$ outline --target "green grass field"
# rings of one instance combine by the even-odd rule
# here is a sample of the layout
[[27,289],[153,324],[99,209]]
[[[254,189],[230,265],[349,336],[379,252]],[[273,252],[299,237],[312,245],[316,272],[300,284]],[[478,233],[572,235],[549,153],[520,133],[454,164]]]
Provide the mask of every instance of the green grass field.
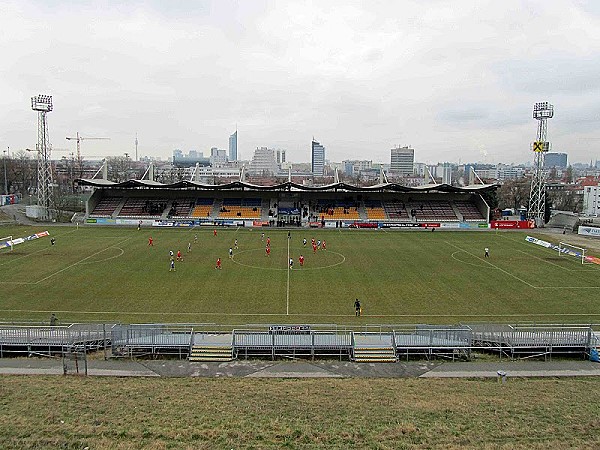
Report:
[[[577,260],[525,242],[525,232],[433,232],[354,230],[292,230],[288,251],[295,262],[293,271],[287,268],[288,248],[287,231],[269,229],[264,231],[271,239],[272,254],[266,257],[260,229],[219,229],[216,238],[212,229],[147,229],[84,227],[1,227],[0,234],[20,237],[48,229],[57,242],[52,247],[48,237],[15,246],[14,251],[1,250],[0,320],[47,320],[51,312],[55,312],[61,321],[183,322],[228,324],[273,323],[399,324],[404,323],[511,322],[596,323],[600,314],[600,266],[582,264]],[[182,250],[184,262],[176,262],[176,272],[169,272],[169,251]],[[314,254],[309,242],[313,238],[327,241],[327,249]],[[354,318],[353,301],[358,297],[363,305],[364,317]],[[232,261],[227,257],[235,238],[240,244]],[[223,270],[214,269],[217,256],[223,260]],[[305,267],[299,268],[298,258],[301,253],[306,257]],[[491,258],[483,258],[484,247],[490,247]],[[154,247],[147,246],[150,234],[154,239]],[[301,242],[305,236],[309,241],[305,249]],[[187,253],[188,242],[192,243],[192,251]]]

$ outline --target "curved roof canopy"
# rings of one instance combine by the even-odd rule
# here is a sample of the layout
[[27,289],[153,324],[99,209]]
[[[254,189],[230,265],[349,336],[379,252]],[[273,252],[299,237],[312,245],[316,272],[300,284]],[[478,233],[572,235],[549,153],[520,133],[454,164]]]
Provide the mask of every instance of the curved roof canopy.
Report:
[[284,183],[267,186],[250,184],[246,182],[237,181],[220,185],[205,184],[194,181],[181,181],[170,184],[165,184],[154,181],[144,180],[130,180],[118,183],[102,179],[76,179],[75,184],[82,186],[89,186],[108,189],[131,189],[135,188],[158,189],[191,190],[222,191],[238,190],[243,191],[284,191],[327,192],[333,191],[354,192],[380,192],[384,191],[401,192],[427,192],[432,191],[454,193],[465,193],[489,191],[498,188],[497,184],[486,184],[457,187],[446,184],[431,184],[414,187],[405,186],[395,183],[387,183],[368,186],[355,186],[345,183],[336,183],[318,186],[307,186],[289,181]]

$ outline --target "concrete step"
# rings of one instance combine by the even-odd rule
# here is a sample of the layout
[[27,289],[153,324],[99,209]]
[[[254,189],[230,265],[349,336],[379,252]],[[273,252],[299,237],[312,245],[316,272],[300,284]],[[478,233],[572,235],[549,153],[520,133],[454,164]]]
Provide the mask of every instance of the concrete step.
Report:
[[353,353],[353,361],[361,363],[389,363],[398,361],[393,347],[355,347]]
[[394,358],[374,357],[364,357],[356,358],[355,356],[354,362],[361,363],[396,363],[398,359]]
[[214,346],[193,346],[190,355],[188,359],[191,361],[216,361],[220,362],[233,360],[233,351],[232,347]]

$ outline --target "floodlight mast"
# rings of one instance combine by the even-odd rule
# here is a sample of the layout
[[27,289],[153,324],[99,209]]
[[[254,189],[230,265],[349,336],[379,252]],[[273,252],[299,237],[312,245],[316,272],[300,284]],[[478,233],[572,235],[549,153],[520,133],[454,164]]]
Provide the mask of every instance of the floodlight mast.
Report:
[[547,139],[547,120],[553,117],[554,113],[553,105],[547,102],[539,102],[534,104],[533,113],[533,118],[538,120],[537,137],[532,147],[534,154],[534,171],[531,184],[528,213],[528,218],[534,220],[537,226],[543,226],[544,222],[545,202],[545,180],[546,174],[544,170],[544,164],[545,154],[549,151],[550,145]]
[[40,210],[41,218],[45,220],[50,219],[54,210],[53,183],[51,163],[51,146],[49,138],[46,114],[53,111],[52,96],[46,95],[39,95],[31,98],[31,105],[33,110],[38,112],[38,125],[37,132],[38,138],[36,147],[37,155],[37,203]]

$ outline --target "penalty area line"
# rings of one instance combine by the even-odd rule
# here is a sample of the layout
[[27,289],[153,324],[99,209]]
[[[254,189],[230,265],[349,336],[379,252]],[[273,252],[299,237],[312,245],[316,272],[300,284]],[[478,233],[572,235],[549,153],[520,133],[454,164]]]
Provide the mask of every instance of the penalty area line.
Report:
[[493,267],[523,283],[530,287],[534,289],[539,289],[535,286],[522,279],[511,273],[476,255],[466,250],[447,241],[445,243],[472,256],[477,259],[488,264]]
[[95,256],[108,250],[109,249],[121,244],[133,238],[133,235],[123,240],[112,246],[110,246],[84,258],[83,259],[61,269],[35,282],[36,285],[63,272]]

